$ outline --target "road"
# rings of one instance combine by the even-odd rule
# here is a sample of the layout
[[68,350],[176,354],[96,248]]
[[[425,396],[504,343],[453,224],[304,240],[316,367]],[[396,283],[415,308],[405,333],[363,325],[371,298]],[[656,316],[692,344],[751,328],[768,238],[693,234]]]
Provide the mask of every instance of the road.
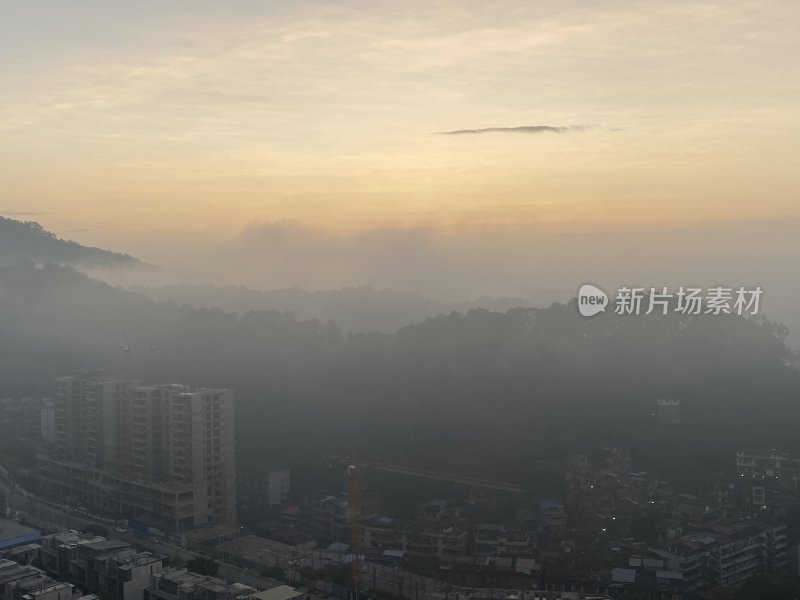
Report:
[[[261,576],[260,574],[248,569],[244,569],[233,564],[215,559],[219,566],[216,576],[229,582],[239,582],[262,590],[269,589],[285,584],[283,582]],[[202,555],[175,545],[162,542],[155,542],[150,539],[144,539],[137,536],[130,531],[124,534],[115,532],[113,537],[137,544],[150,551],[178,558],[185,562]]]
[[0,487],[5,495],[7,506],[11,508],[12,516],[14,511],[19,511],[24,513],[29,521],[36,523],[40,527],[46,529],[65,530],[74,529],[79,530],[91,523],[95,523],[109,529],[113,527],[113,523],[95,521],[87,516],[72,512],[65,505],[37,497],[21,488],[11,481],[4,469],[0,469]]
[[[365,562],[362,566],[363,580],[366,586],[405,600],[506,600],[509,596],[518,594],[519,590],[462,589],[456,586],[445,586],[430,578],[406,572],[392,567]],[[111,529],[113,524],[71,512],[64,505],[30,494],[13,483],[4,468],[0,464],[0,490],[5,492],[7,506],[25,513],[28,521],[43,529],[49,528],[58,530],[71,529],[80,530],[88,524],[95,524]],[[219,566],[217,577],[229,582],[239,582],[263,591],[298,580],[300,574],[289,570],[286,574],[289,581],[285,582],[263,577],[258,573],[215,558]],[[130,530],[125,533],[110,531],[112,537],[134,543],[148,550],[187,561],[199,556],[206,556],[171,544],[140,538]],[[262,559],[265,565],[285,565],[291,560],[300,559],[301,565],[321,568],[328,564],[339,564],[341,557],[325,556],[328,552],[320,549],[298,555],[294,553],[275,555],[266,550]],[[547,598],[566,598],[559,593],[553,595],[544,591],[524,590],[522,600],[543,600]],[[324,593],[333,593],[331,583],[316,582],[315,587]]]
[[[113,531],[114,523],[109,519],[92,518],[91,516],[73,512],[65,505],[31,494],[14,483],[5,469],[0,466],[0,489],[5,494],[6,504],[11,510],[12,517],[17,510],[25,514],[25,520],[43,529],[51,529],[59,531],[72,529],[80,531],[90,524],[98,525],[109,530],[109,536],[138,545],[148,550],[172,557],[176,557],[185,562],[201,555],[192,551],[170,544],[139,537],[129,530],[125,533]],[[238,582],[263,590],[274,588],[285,583],[270,578],[262,577],[259,573],[217,560],[219,568],[216,576],[229,582]]]

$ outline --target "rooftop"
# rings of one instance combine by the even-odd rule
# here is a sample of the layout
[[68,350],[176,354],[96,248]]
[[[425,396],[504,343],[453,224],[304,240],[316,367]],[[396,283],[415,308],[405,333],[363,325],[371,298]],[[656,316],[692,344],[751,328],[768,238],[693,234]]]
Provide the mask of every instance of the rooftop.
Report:
[[23,525],[15,521],[7,519],[0,519],[0,549],[37,541],[41,538],[41,532]]
[[275,588],[254,594],[249,597],[253,600],[290,600],[304,595],[295,588],[286,585],[282,585]]
[[103,540],[90,542],[85,545],[88,548],[99,552],[126,548],[131,547],[129,543],[121,540],[109,539],[105,539]]

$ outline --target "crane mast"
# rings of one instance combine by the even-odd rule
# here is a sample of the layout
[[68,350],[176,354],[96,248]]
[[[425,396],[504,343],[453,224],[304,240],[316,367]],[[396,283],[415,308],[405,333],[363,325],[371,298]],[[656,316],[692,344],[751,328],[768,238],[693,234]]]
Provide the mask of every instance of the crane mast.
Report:
[[526,492],[525,488],[517,484],[470,477],[449,473],[443,473],[415,467],[359,459],[355,447],[350,457],[339,455],[328,455],[323,458],[330,465],[337,464],[346,466],[348,501],[351,518],[351,532],[352,580],[356,600],[362,588],[361,557],[361,529],[360,525],[361,509],[362,479],[365,472],[371,470],[452,483],[482,489],[486,489],[517,494]]
[[361,589],[361,530],[360,526],[361,506],[361,486],[360,467],[356,464],[347,465],[347,478],[348,504],[351,514],[351,540],[352,574],[353,586],[355,593],[355,600],[357,600]]

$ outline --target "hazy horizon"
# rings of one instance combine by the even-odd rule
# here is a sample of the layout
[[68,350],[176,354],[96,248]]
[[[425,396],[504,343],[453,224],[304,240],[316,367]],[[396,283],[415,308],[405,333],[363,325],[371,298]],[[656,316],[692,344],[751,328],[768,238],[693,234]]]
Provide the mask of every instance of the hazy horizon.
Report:
[[798,290],[791,277],[800,231],[796,145],[800,128],[800,83],[793,59],[800,51],[795,25],[800,7],[793,2],[634,2],[533,4],[514,2],[357,3],[279,2],[112,4],[94,2],[46,7],[15,1],[0,28],[4,98],[0,142],[1,215],[37,221],[67,240],[129,253],[164,268],[161,280],[317,290],[366,285],[451,300],[569,290],[588,280],[602,286],[763,285],[765,312],[791,321]]
[[[159,269],[83,268],[90,275],[120,286],[159,286],[177,283],[238,286],[267,291],[296,288],[312,292],[360,287],[414,294],[448,305],[469,302],[479,306],[482,298],[520,298],[538,306],[573,297],[581,283],[592,282],[611,292],[622,286],[664,287],[759,286],[764,290],[759,312],[790,327],[789,344],[800,347],[800,317],[795,300],[800,293],[800,284],[792,277],[800,234],[800,220],[729,223],[659,231],[632,231],[600,234],[548,235],[521,231],[444,233],[429,229],[384,229],[356,234],[334,234],[291,222],[254,224],[225,241],[186,237],[178,244],[172,239],[128,245],[119,240],[108,249],[132,254]],[[103,243],[84,232],[75,232],[68,237],[84,244]],[[46,225],[47,214],[35,217]],[[207,300],[197,299],[197,305],[207,305]]]

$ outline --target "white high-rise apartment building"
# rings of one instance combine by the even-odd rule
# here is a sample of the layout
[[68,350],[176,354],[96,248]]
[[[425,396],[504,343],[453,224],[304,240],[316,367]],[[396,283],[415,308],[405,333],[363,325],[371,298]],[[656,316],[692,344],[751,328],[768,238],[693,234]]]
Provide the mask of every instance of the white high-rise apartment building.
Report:
[[38,472],[44,483],[51,485],[56,493],[76,498],[90,507],[167,530],[181,532],[202,525],[220,523],[237,526],[234,444],[234,400],[232,391],[221,389],[197,389],[175,384],[141,386],[136,381],[89,375],[56,379],[54,456],[40,456]]

